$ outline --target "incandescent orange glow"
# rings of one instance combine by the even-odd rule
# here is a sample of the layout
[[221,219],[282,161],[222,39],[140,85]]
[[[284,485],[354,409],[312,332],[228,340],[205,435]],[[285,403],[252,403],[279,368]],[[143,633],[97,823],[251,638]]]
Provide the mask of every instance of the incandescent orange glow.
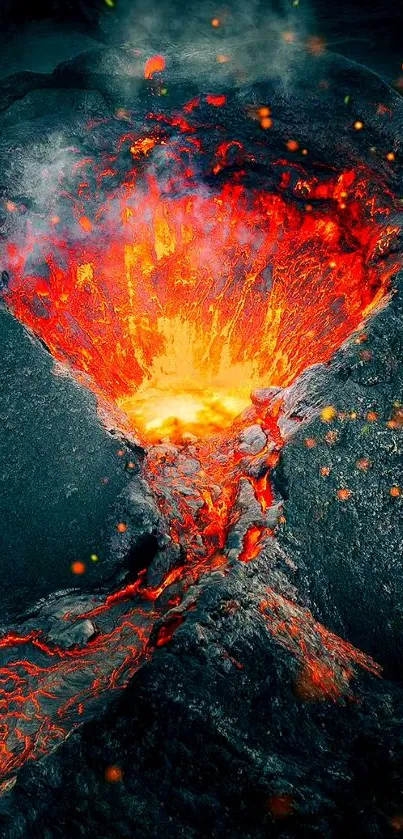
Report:
[[307,49],[309,53],[315,56],[320,56],[325,52],[326,48],[326,44],[324,40],[321,36],[310,36],[307,41]]
[[206,102],[209,104],[213,105],[215,107],[222,107],[226,102],[226,96],[224,95],[212,95],[210,94],[206,96]]
[[[77,212],[80,235],[64,238],[61,223],[40,243],[49,277],[34,276],[25,265],[38,247],[38,239],[27,240],[24,252],[10,244],[9,255],[13,278],[7,303],[18,318],[42,338],[55,358],[71,367],[79,381],[92,388],[112,422],[152,443],[168,438],[180,442],[187,433],[202,439],[224,429],[250,404],[250,391],[270,385],[286,386],[310,364],[327,360],[386,292],[395,267],[388,262],[376,267],[373,257],[384,235],[382,226],[365,214],[364,186],[355,172],[346,172],[322,184],[301,178],[294,190],[299,195],[328,200],[329,211],[292,203],[285,192],[290,178],[284,172],[281,193],[248,188],[230,180],[214,190],[187,185],[193,171],[187,167],[182,183],[176,177],[174,193],[161,187],[155,175],[147,171],[140,189],[133,174],[116,200],[110,217],[107,204],[94,218]],[[150,161],[157,147],[168,144],[157,134],[123,137],[133,158]],[[213,171],[222,172],[228,152],[241,153],[242,145],[237,140],[217,147]],[[179,115],[173,124],[198,148],[193,128]],[[163,58],[155,56],[146,63],[153,71],[162,67]],[[209,96],[206,100],[215,107],[225,104],[225,96]],[[343,214],[339,214],[339,197],[349,194],[349,203]],[[345,242],[345,228],[349,223],[353,232]],[[360,201],[353,199],[356,182]]]
[[146,138],[138,140],[130,147],[130,151],[134,158],[139,158],[142,156],[146,155],[153,149],[156,144],[156,140],[154,138],[146,137]]
[[152,78],[155,73],[159,72],[163,72],[166,66],[166,62],[163,56],[159,55],[154,55],[147,60],[145,65],[144,72],[144,76],[146,80]]
[[340,694],[340,686],[331,667],[327,663],[315,660],[311,661],[308,659],[303,665],[296,679],[295,686],[295,692],[298,697],[305,701],[322,701],[328,699],[336,700]]
[[372,465],[371,461],[368,458],[364,457],[359,459],[356,463],[356,467],[362,471],[366,472]]
[[272,815],[276,819],[284,819],[293,813],[294,809],[294,804],[292,796],[288,794],[271,795],[268,803],[268,807]]
[[334,406],[328,405],[323,408],[321,412],[321,417],[322,421],[327,422],[331,422],[336,416],[337,412]]
[[260,527],[252,526],[245,535],[244,539],[243,550],[239,557],[240,561],[245,562],[249,562],[258,556],[261,550],[262,528]]
[[123,777],[123,771],[119,766],[115,765],[110,765],[105,770],[105,780],[111,783],[117,783],[121,781]]
[[127,524],[123,522],[119,522],[116,528],[119,533],[125,533],[127,530]]
[[340,488],[337,492],[337,496],[339,500],[344,501],[348,500],[351,496],[351,492],[349,489],[345,488]]
[[81,217],[79,220],[80,225],[85,232],[91,232],[92,228],[92,225],[90,220],[86,217]]

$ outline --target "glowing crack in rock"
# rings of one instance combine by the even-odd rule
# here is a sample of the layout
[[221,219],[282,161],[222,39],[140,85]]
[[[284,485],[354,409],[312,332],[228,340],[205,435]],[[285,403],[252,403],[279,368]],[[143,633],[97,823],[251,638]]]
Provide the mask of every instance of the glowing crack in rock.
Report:
[[[150,447],[143,469],[169,524],[172,544],[181,546],[184,561],[166,574],[161,583],[153,588],[145,585],[143,571],[136,581],[102,600],[95,596],[85,612],[66,610],[59,620],[68,627],[90,622],[94,632],[85,646],[60,647],[39,630],[21,634],[15,632],[0,638],[0,653],[6,653],[7,662],[0,670],[0,707],[2,714],[0,733],[0,773],[4,781],[3,792],[27,759],[39,759],[61,743],[71,730],[92,717],[102,700],[122,689],[157,648],[166,645],[194,607],[198,584],[206,574],[224,574],[236,557],[245,564],[264,552],[274,535],[269,517],[271,497],[267,487],[255,482],[253,474],[270,468],[276,461],[279,452],[267,429],[267,444],[256,455],[242,454],[237,446],[239,427],[234,436],[225,435],[220,442],[200,444],[191,454],[186,446],[159,445]],[[381,669],[371,658],[335,636],[315,621],[311,614],[280,594],[269,591],[263,598],[257,591],[254,598],[256,620],[263,616],[271,636],[295,657],[302,669],[296,688],[304,698],[335,701],[352,695],[350,684],[358,666],[378,675]],[[245,480],[256,503],[256,509],[242,527],[242,508],[239,503]],[[263,430],[265,413],[272,428],[270,409],[260,413]]]

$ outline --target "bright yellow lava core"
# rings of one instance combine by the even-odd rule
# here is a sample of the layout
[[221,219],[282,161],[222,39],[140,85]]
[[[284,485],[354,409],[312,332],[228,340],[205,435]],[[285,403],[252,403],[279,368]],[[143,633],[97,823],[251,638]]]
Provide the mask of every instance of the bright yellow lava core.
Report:
[[147,441],[155,442],[168,439],[174,442],[180,442],[191,436],[202,438],[213,435],[230,426],[234,418],[250,404],[250,399],[237,393],[220,392],[209,389],[199,390],[193,389],[164,389],[144,385],[135,395],[120,399],[120,407],[130,419],[133,426],[146,434]]
[[211,359],[211,345],[214,339],[196,323],[176,316],[172,318],[158,318],[157,333],[164,338],[163,349],[153,359],[149,373],[134,393],[119,400],[119,407],[128,416],[133,427],[144,433],[149,441],[155,442],[167,438],[178,443],[187,435],[204,438],[230,426],[234,418],[249,405],[254,371],[252,362],[237,363],[232,361],[225,346],[215,358]]

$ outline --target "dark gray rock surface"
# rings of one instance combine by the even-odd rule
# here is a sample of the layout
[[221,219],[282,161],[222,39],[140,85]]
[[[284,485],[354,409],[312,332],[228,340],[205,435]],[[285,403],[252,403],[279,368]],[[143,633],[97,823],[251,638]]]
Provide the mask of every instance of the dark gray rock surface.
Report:
[[[315,605],[319,617],[326,615],[326,624],[375,656],[397,680],[401,678],[402,658],[400,635],[402,624],[402,498],[389,495],[393,486],[401,487],[403,482],[403,444],[399,405],[403,403],[403,370],[402,366],[403,324],[402,291],[398,280],[396,292],[387,308],[371,320],[349,345],[337,354],[320,384],[319,405],[333,405],[342,416],[327,424],[317,417],[299,430],[282,454],[276,481],[286,499],[284,508],[287,521],[279,538],[281,543],[299,565],[298,586]],[[347,488],[352,496],[343,502],[337,499],[337,490]],[[325,440],[329,430],[336,435],[334,442]],[[310,449],[304,442],[309,437],[317,444]],[[324,466],[329,474],[320,474]]]
[[[54,375],[52,359],[37,342],[33,342],[18,323],[3,308],[0,312],[2,346],[0,372],[0,459],[2,466],[0,476],[2,523],[0,535],[0,549],[2,568],[2,625],[6,623],[7,615],[26,610],[40,597],[57,589],[79,584],[93,586],[111,575],[104,563],[105,556],[103,528],[115,498],[127,484],[129,475],[123,470],[127,458],[116,455],[122,443],[109,436],[97,421],[94,398],[67,378]],[[79,580],[71,573],[70,566],[76,560],[87,562],[87,576]],[[94,553],[100,556],[99,562],[92,563],[89,556]]]

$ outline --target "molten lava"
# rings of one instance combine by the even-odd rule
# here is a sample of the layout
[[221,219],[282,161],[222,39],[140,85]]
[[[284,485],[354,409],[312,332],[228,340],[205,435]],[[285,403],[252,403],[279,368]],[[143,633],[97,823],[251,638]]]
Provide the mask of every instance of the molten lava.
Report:
[[[132,156],[124,184],[101,202],[100,184],[117,173],[118,151],[100,166],[89,159],[76,163],[77,197],[68,196],[74,211],[64,223],[59,214],[44,234],[27,227],[23,249],[15,244],[7,247],[11,279],[7,302],[17,317],[45,342],[55,358],[65,363],[99,396],[116,423],[151,443],[167,438],[178,441],[189,433],[201,439],[229,426],[248,404],[251,390],[268,385],[288,385],[306,366],[328,359],[386,292],[392,270],[373,259],[385,237],[394,235],[374,213],[363,174],[349,171],[320,182],[300,177],[291,189],[290,167],[283,160],[275,163],[282,171],[279,190],[245,187],[240,172],[216,188],[199,183],[196,163],[203,153],[200,140],[194,137],[195,128],[178,116],[171,120],[181,139],[169,139],[157,122],[154,132],[145,136],[124,135],[118,146]],[[219,145],[212,161],[213,173],[225,172],[226,157],[234,146],[238,155],[242,154],[241,143]],[[172,179],[157,177],[155,169],[162,153],[174,167],[186,161]],[[92,195],[89,183],[98,184]],[[301,203],[301,195],[311,203]]]

